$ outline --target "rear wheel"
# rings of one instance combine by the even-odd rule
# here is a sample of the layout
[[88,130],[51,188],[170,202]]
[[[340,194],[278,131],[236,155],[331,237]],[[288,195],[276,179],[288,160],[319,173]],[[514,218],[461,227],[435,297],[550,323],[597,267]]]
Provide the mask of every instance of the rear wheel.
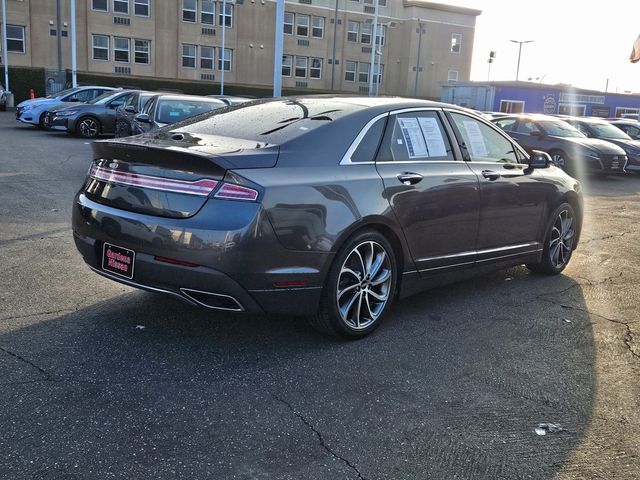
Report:
[[570,260],[573,250],[575,240],[577,223],[574,209],[569,203],[564,203],[555,209],[552,215],[545,239],[545,242],[541,262],[534,264],[527,264],[527,267],[534,272],[543,274],[552,275],[558,274],[564,270]]
[[550,152],[550,156],[554,164],[554,165],[568,173],[570,173],[571,169],[570,161],[568,159],[567,155],[562,151],[557,150]]
[[397,263],[392,246],[384,236],[375,231],[364,231],[351,238],[337,255],[329,272],[323,295],[319,313],[309,320],[313,327],[325,333],[349,339],[356,339],[366,336],[378,327],[392,302],[397,280]]
[[92,117],[84,117],[79,120],[76,129],[79,135],[84,138],[95,138],[99,135],[100,131],[100,124],[98,120]]

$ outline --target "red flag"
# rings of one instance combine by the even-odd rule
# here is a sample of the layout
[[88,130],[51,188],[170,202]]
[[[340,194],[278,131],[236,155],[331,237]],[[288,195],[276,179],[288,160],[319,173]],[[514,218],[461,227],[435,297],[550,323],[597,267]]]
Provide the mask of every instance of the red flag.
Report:
[[637,63],[640,59],[640,34],[637,39],[635,41],[633,45],[632,51],[630,55],[630,59],[631,63]]

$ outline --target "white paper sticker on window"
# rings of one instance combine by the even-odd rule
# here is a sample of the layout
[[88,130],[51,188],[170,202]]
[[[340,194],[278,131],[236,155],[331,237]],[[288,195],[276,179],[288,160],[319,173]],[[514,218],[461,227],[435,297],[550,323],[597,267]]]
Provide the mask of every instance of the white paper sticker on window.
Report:
[[416,118],[399,118],[398,121],[402,131],[406,146],[409,158],[426,157],[428,156],[427,148],[420,127]]
[[434,157],[446,156],[447,154],[445,143],[436,119],[431,117],[420,117],[418,121],[426,141],[429,156]]
[[477,122],[473,121],[463,121],[464,126],[468,136],[470,145],[466,146],[471,149],[472,156],[483,157],[488,156],[488,151],[485,144],[484,139],[480,130]]

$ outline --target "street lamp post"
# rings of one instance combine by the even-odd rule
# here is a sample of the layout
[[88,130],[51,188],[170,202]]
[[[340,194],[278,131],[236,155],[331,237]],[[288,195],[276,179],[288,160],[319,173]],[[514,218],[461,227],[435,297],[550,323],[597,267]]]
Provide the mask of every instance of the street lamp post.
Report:
[[8,92],[10,92],[9,84],[8,65],[7,37],[6,30],[6,0],[2,0],[2,38],[4,58],[5,89]]
[[534,42],[534,40],[519,41],[517,40],[510,40],[510,42],[519,44],[518,60],[517,64],[516,81],[518,81],[519,76],[519,72],[521,56],[522,45],[528,43]]
[[273,90],[273,97],[280,97],[282,94],[282,65],[284,26],[284,0],[277,0],[276,5],[275,31],[274,54]]
[[418,92],[419,78],[420,68],[421,70],[420,63],[421,50],[422,38],[424,32],[423,28],[423,23],[421,19],[418,19],[418,29],[417,33],[419,34],[418,46],[417,50],[416,63],[416,72],[414,88],[414,92],[413,97],[417,97]]
[[368,95],[371,96],[373,95],[373,80],[375,60],[376,41],[378,21],[379,4],[379,0],[374,0],[375,4],[374,11],[374,15],[372,27],[372,43],[370,63],[369,84]]

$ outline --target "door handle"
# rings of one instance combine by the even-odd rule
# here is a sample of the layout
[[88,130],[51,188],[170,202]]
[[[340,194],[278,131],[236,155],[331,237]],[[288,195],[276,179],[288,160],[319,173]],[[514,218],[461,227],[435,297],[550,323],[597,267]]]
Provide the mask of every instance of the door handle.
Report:
[[405,172],[397,175],[398,180],[405,185],[413,185],[418,183],[422,180],[423,176],[417,173],[409,172]]
[[501,177],[500,173],[494,171],[488,170],[483,170],[482,173],[483,177],[488,179],[492,181],[496,180]]

